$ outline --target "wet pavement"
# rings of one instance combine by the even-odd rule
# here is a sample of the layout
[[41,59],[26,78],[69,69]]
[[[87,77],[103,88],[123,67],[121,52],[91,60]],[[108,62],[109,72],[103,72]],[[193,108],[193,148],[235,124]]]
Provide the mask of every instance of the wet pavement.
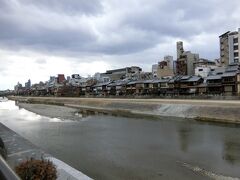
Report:
[[[13,101],[9,101],[0,103],[0,121],[4,124],[46,151],[84,173],[95,179],[218,179],[216,178],[228,179],[240,177],[240,126],[234,125],[212,124],[196,122],[180,118],[170,118],[164,117],[159,120],[140,119],[116,117],[103,115],[83,117],[74,110],[56,106],[49,107],[44,105],[28,105],[28,109],[34,111],[38,111],[38,115],[27,110],[18,108]],[[54,116],[46,117],[50,113]]]

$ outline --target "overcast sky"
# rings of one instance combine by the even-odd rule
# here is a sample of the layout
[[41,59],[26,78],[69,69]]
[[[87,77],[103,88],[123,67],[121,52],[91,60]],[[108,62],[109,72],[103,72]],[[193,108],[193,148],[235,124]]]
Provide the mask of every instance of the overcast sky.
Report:
[[151,71],[151,65],[161,60],[166,55],[172,55],[176,58],[176,41],[183,40],[185,49],[194,52],[199,53],[200,57],[214,59],[219,57],[219,51],[218,36],[227,31],[235,31],[240,25],[240,5],[239,0],[231,0],[226,2],[226,0],[148,0],[0,0],[0,89],[13,89],[13,87],[19,80],[22,84],[30,78],[34,83],[48,80],[50,75],[55,75],[59,73],[63,73],[68,76],[74,73],[78,73],[83,76],[92,75],[96,72],[103,72],[108,69],[136,65],[141,67],[146,71]]

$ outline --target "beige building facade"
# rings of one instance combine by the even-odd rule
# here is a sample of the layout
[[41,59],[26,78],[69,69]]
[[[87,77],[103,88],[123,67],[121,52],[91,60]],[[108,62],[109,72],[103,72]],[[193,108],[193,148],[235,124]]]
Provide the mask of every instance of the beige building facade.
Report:
[[158,62],[158,64],[154,64],[152,67],[152,73],[154,78],[160,78],[158,79],[165,77],[170,77],[174,76],[173,59],[173,57],[168,55],[169,56],[165,56],[163,61]]

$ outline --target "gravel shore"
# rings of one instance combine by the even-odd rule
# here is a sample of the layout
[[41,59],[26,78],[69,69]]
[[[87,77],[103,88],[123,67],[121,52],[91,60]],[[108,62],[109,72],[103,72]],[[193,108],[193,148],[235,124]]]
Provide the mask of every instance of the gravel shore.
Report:
[[43,116],[51,117],[52,118],[57,118],[66,119],[75,120],[76,115],[75,115],[78,111],[77,109],[68,107],[52,105],[40,104],[35,104],[23,103],[19,103],[18,106],[27,110]]

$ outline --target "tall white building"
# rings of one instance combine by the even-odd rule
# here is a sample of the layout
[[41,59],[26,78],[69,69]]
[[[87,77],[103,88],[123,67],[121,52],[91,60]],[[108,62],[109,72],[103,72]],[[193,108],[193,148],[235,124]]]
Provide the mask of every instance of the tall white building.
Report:
[[158,66],[158,64],[154,64],[153,66],[152,64],[152,73],[154,78],[158,77],[157,76]]
[[231,32],[229,35],[229,41],[228,39],[229,47],[229,64],[239,62],[240,46],[239,48],[240,36],[240,29],[239,27],[238,31],[234,32]]
[[240,56],[239,58],[240,52],[240,48],[239,44],[240,40],[240,29],[239,27],[238,31],[231,32],[229,31],[225,33],[220,36],[219,35],[220,43],[220,59],[222,64],[224,65],[228,65],[233,63],[237,63],[240,62]]

